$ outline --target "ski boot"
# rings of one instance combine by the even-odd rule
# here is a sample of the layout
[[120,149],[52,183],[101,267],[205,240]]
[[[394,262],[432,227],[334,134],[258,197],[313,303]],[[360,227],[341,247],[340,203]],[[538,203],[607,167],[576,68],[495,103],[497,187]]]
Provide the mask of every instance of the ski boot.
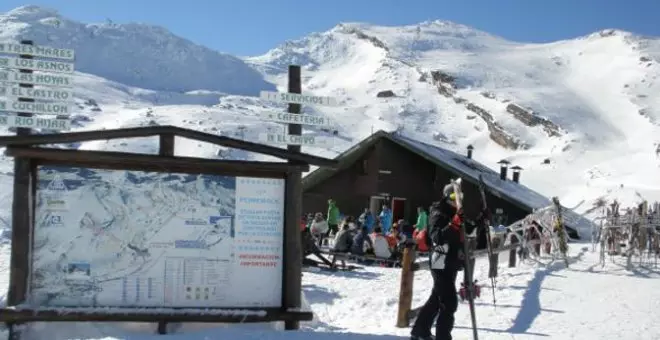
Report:
[[[467,298],[467,288],[463,282],[461,282],[461,286],[459,290],[459,296],[461,300],[461,301],[465,301]],[[481,290],[479,285],[477,284],[478,280],[474,280],[473,282],[474,292],[474,298],[479,298]]]

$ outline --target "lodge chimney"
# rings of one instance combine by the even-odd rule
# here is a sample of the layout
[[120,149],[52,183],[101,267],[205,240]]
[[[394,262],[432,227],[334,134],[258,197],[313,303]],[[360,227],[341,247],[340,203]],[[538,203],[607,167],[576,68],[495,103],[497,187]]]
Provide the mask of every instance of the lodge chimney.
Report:
[[513,182],[518,183],[519,183],[520,177],[520,171],[524,169],[523,168],[519,166],[516,165],[511,168],[513,172],[512,173],[512,178]]
[[508,169],[508,165],[511,163],[508,161],[503,159],[498,162],[499,165],[500,163],[500,179],[502,180],[506,180]]
[[468,145],[467,148],[467,157],[468,159],[472,159],[473,151],[474,147],[472,145]]

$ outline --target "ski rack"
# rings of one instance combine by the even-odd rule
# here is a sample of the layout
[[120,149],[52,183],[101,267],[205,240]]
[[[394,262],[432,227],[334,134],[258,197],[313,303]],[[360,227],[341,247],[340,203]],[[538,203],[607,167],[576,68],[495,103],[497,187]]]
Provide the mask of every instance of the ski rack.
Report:
[[626,269],[632,270],[634,256],[639,259],[638,265],[652,265],[657,268],[660,255],[660,206],[657,202],[653,204],[654,210],[649,212],[648,204],[645,200],[635,208],[627,208],[622,216],[619,212],[619,206],[616,201],[606,210],[605,214],[594,219],[594,221],[600,221],[600,225],[592,231],[592,250],[595,251],[596,247],[600,246],[599,264],[604,267],[606,263],[606,258],[609,257],[611,262],[615,262],[615,256],[619,255],[626,257]]

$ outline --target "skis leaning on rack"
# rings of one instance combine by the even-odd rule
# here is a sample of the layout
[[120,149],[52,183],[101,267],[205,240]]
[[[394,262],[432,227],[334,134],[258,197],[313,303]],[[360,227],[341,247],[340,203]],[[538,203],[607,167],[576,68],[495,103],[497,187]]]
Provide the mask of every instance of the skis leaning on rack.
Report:
[[[466,272],[464,285],[467,290],[467,296],[470,310],[473,334],[473,339],[478,340],[478,336],[476,314],[474,302],[475,292],[474,282],[472,277],[471,258],[472,257],[467,243],[465,223],[461,223],[461,229],[464,239],[463,245],[464,255],[464,269]],[[462,191],[459,184],[454,179],[451,182],[454,189],[456,206],[457,213],[462,209]]]
[[491,221],[487,219],[488,207],[485,192],[485,184],[483,180],[483,177],[480,173],[479,178],[479,185],[478,185],[481,197],[482,205],[482,210],[481,221],[477,221],[483,225],[479,226],[485,229],[484,230],[486,237],[487,248],[489,265],[489,277],[491,281],[491,285],[493,297],[493,305],[496,306],[496,296],[495,292],[496,284],[496,275],[497,271],[495,267],[496,267],[498,262],[494,261],[494,256],[491,235],[490,225]]
[[554,229],[553,231],[558,235],[559,245],[559,249],[564,259],[564,261],[567,267],[569,266],[568,251],[568,242],[565,228],[563,218],[562,210],[563,210],[558,198],[559,197],[553,197],[552,200],[554,206],[556,210],[556,215]]

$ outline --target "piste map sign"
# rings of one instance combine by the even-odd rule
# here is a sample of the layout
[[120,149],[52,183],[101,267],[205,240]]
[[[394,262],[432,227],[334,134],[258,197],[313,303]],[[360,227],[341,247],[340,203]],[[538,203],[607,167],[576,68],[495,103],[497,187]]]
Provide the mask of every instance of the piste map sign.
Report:
[[38,170],[37,196],[29,303],[42,307],[117,307],[121,308],[164,307],[212,308],[241,307],[281,307],[284,206],[284,179],[275,179],[163,173],[40,166]]

